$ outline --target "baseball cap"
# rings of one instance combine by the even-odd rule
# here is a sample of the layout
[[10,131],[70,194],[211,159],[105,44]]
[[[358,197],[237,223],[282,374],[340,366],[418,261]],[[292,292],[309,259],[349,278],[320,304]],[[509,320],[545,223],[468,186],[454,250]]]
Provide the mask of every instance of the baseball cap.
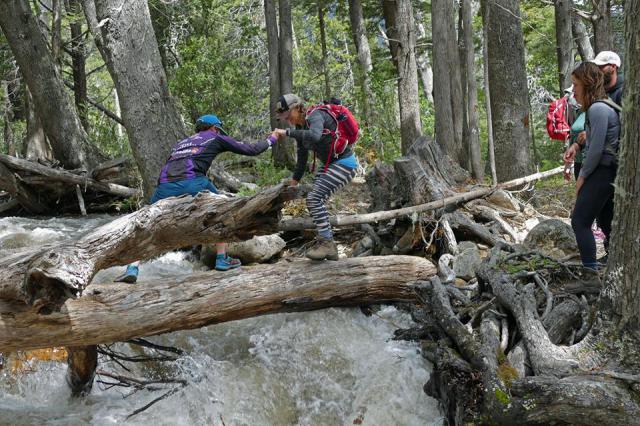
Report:
[[222,135],[227,135],[226,131],[222,128],[222,123],[221,121],[216,115],[212,114],[208,114],[202,116],[197,119],[196,123],[197,124],[195,125],[202,124],[210,126],[214,126],[218,128],[220,133],[224,134]]
[[276,104],[276,113],[282,113],[289,110],[292,107],[301,104],[303,104],[303,100],[298,96],[294,94],[288,93],[290,94],[281,95]]
[[614,65],[619,68],[621,65],[621,60],[619,56],[615,52],[609,51],[602,51],[597,54],[595,58],[590,61],[599,66],[610,64]]

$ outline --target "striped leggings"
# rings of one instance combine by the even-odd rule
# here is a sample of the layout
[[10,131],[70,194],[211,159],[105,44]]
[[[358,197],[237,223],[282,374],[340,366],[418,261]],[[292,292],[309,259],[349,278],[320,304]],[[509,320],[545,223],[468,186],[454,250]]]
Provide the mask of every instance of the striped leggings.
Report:
[[335,163],[330,164],[326,172],[324,171],[324,167],[318,171],[314,180],[313,187],[306,200],[307,207],[317,228],[318,235],[329,240],[333,237],[331,226],[329,222],[329,216],[325,204],[329,197],[339,189],[343,187],[353,179],[357,170]]

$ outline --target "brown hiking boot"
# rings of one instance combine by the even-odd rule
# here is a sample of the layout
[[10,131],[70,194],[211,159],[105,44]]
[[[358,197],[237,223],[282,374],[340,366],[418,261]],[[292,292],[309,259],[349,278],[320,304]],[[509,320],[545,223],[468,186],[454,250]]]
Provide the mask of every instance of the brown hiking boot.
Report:
[[318,237],[315,244],[312,248],[308,249],[305,256],[313,260],[338,260],[338,254],[337,247],[335,243],[332,239],[327,239],[320,237]]

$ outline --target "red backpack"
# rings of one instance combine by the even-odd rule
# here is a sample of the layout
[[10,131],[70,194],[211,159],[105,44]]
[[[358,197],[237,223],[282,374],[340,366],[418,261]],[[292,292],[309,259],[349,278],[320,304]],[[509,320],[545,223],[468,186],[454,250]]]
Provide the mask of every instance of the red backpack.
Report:
[[550,103],[548,111],[546,115],[546,126],[549,136],[553,139],[565,141],[569,134],[571,126],[568,121],[569,108],[567,95],[560,98]]
[[322,134],[331,134],[332,140],[329,155],[325,163],[325,173],[327,169],[332,155],[336,158],[345,151],[347,147],[353,145],[359,137],[359,126],[355,118],[349,109],[342,105],[331,103],[319,104],[309,107],[306,113],[306,117],[309,117],[314,111],[319,110],[323,111],[332,117],[336,124],[335,132],[325,128]]

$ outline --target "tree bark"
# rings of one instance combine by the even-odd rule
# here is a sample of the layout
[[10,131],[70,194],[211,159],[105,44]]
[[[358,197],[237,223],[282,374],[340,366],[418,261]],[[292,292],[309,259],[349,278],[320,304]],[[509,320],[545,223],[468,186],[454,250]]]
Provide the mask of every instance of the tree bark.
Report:
[[[416,61],[419,74],[422,85],[423,93],[429,103],[434,103],[433,94],[433,71],[429,59],[428,49],[425,47],[420,48],[416,47]],[[418,33],[418,44],[427,44],[425,25],[424,27],[424,17],[422,12],[418,9],[414,9],[416,20],[416,25]]]
[[330,99],[332,95],[329,75],[327,66],[328,58],[326,38],[325,30],[324,7],[323,0],[317,0],[318,14],[318,22],[320,35],[321,53],[321,62],[322,72],[324,79],[324,99]]
[[610,20],[611,0],[592,0],[593,10],[591,20],[593,26],[594,40],[594,49],[596,53],[606,50],[613,50],[613,40]]
[[410,0],[384,0],[385,19],[389,24],[387,28],[392,47],[395,44],[395,61],[398,80],[397,86],[400,111],[401,148],[403,154],[407,154],[411,146],[422,134],[420,115],[416,60],[415,49],[416,40],[412,6]]
[[[265,26],[267,38],[268,61],[269,77],[269,91],[270,95],[269,108],[271,129],[278,127],[278,119],[275,110],[275,106],[281,93],[279,71],[279,41],[277,15],[274,2],[277,0],[264,0]],[[274,162],[278,165],[282,164],[276,159],[277,142],[273,150],[273,154]]]
[[362,99],[364,120],[365,124],[371,124],[373,121],[373,110],[374,96],[371,87],[371,81],[370,74],[372,70],[372,62],[369,44],[367,36],[365,23],[363,15],[362,4],[360,0],[349,0],[349,12],[352,34],[357,53],[359,68],[359,75],[362,94]]
[[81,17],[82,11],[82,7],[79,0],[69,0],[67,6],[67,12],[71,21],[69,25],[71,36],[71,51],[74,99],[80,120],[85,130],[89,130],[89,123],[87,115],[88,94],[87,87],[87,80],[85,67],[86,59],[85,51],[84,34],[82,30],[82,21]]
[[582,61],[586,61],[590,60],[594,58],[594,54],[590,39],[585,25],[581,16],[574,12],[571,19],[572,25],[572,33],[575,38],[579,53]]
[[23,152],[24,156],[27,160],[34,161],[43,160],[50,163],[54,160],[53,156],[52,149],[46,136],[42,123],[34,106],[34,101],[28,86],[25,91],[25,104],[27,108],[26,118],[27,126],[25,138],[23,142]]
[[83,346],[128,340],[133,338],[198,327],[273,313],[305,311],[335,306],[352,306],[389,301],[413,301],[415,296],[410,284],[421,279],[427,279],[437,273],[432,263],[424,258],[408,256],[374,257],[343,259],[337,262],[315,262],[304,260],[254,267],[245,267],[233,273],[210,272],[195,274],[179,280],[156,280],[133,286],[122,284],[94,285],[91,291],[78,299],[66,301],[60,311],[44,316],[32,310],[0,299],[0,352],[56,346]]
[[4,100],[4,104],[2,110],[3,132],[3,141],[9,156],[15,156],[16,151],[15,148],[15,141],[11,125],[12,120],[13,122],[13,108],[9,97],[8,82],[5,80],[1,80],[0,84],[2,92],[2,96]]
[[51,50],[52,58],[57,67],[59,72],[61,72],[62,58],[62,0],[53,0],[52,3],[51,38]]
[[24,0],[0,2],[0,24],[32,95],[34,100],[34,106],[38,116],[43,120],[42,124],[51,144],[55,157],[67,168],[85,168],[95,165],[98,161],[98,156],[90,146],[74,107],[66,92],[60,75],[55,65],[45,39],[39,28],[28,2]]
[[7,168],[4,164],[0,164],[0,189],[9,193],[13,198],[19,202],[22,207],[32,214],[41,214],[46,212],[49,210],[45,204],[41,202],[35,193],[26,185],[19,181],[9,168]]
[[532,168],[529,154],[530,144],[529,124],[530,117],[529,102],[524,54],[524,42],[520,19],[519,0],[498,0],[494,2],[487,2],[488,14],[488,23],[489,85],[491,93],[491,102],[492,124],[495,146],[496,163],[498,180],[503,181],[529,174]]
[[563,90],[571,85],[571,72],[573,69],[573,56],[572,52],[573,48],[572,23],[571,13],[573,6],[573,0],[554,0],[556,32],[556,48],[558,69],[559,87],[559,93],[563,93]]
[[92,388],[94,377],[98,362],[97,345],[84,345],[82,346],[75,346],[67,348],[68,357],[67,361],[68,367],[66,380],[71,390],[73,396],[84,396],[89,394]]
[[[433,49],[434,81],[435,131],[435,139],[446,154],[456,161],[460,161],[460,155],[462,151],[461,143],[462,121],[458,123],[454,117],[454,102],[463,102],[453,96],[462,94],[452,87],[455,79],[451,76],[453,61],[459,64],[456,46],[454,25],[453,4],[452,0],[435,0],[432,6],[432,27]],[[460,129],[455,127],[460,123]]]
[[[187,135],[178,110],[170,93],[152,25],[147,2],[122,2],[115,0],[95,2],[95,18],[87,18],[88,23],[97,20],[99,28],[91,27],[93,33],[100,32],[103,45],[104,59],[118,91],[123,121],[128,134],[131,148],[143,181],[143,192],[148,199],[155,188],[160,171],[174,144]],[[92,7],[87,7],[84,13],[89,14]],[[87,0],[85,4],[94,2]]]
[[[640,213],[637,207],[637,201],[640,197],[640,176],[637,172],[640,162],[640,146],[638,140],[640,133],[640,111],[637,107],[640,103],[640,28],[640,0],[628,0],[625,4],[625,51],[623,67],[625,74],[623,124],[619,163],[615,184],[613,233],[611,239],[611,253],[607,268],[607,283],[603,293],[603,308],[612,319],[617,323],[617,327],[632,330],[640,324],[640,300],[638,296],[640,285],[640,246],[638,239],[640,232]],[[632,334],[635,338],[637,343],[638,335]],[[627,109],[627,105],[636,106]]]
[[475,45],[473,39],[472,14],[472,4],[470,0],[463,0],[461,6],[464,40],[465,59],[464,64],[466,72],[465,90],[466,94],[466,109],[468,120],[468,134],[465,142],[468,150],[471,167],[471,171],[476,181],[482,182],[484,177],[484,168],[482,163],[480,142],[479,137],[479,125],[477,93],[477,87],[475,73]]
[[482,0],[481,5],[483,20],[483,35],[482,40],[484,91],[485,97],[485,104],[487,120],[487,137],[488,143],[487,148],[488,154],[487,156],[491,174],[492,182],[494,186],[498,184],[495,159],[494,137],[492,125],[491,96],[490,97],[491,92],[489,84],[489,65],[488,42],[488,24],[490,13],[487,7],[487,0]]

